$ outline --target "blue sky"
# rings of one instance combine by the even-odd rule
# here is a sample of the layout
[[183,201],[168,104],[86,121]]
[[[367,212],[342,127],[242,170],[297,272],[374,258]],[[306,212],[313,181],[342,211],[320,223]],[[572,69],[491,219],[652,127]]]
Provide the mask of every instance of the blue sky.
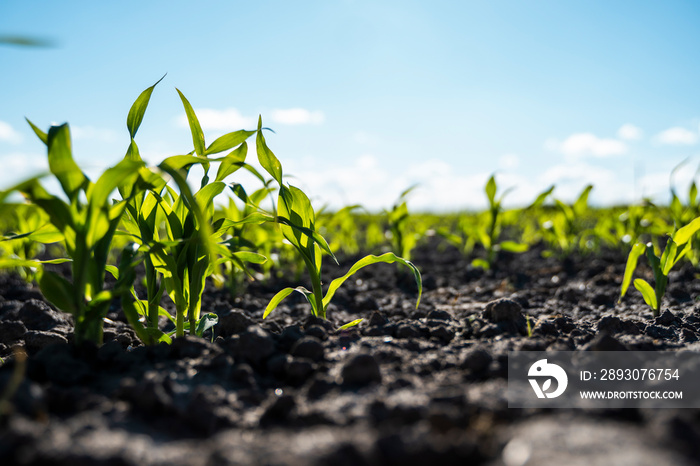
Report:
[[552,183],[559,198],[570,199],[588,183],[596,185],[590,199],[599,204],[637,201],[643,194],[661,202],[667,199],[670,170],[684,159],[691,158],[675,182],[684,191],[700,162],[700,63],[696,52],[700,39],[700,3],[693,1],[461,1],[267,1],[253,2],[213,1],[29,2],[5,0],[0,5],[0,35],[24,35],[51,40],[53,47],[34,48],[0,45],[0,164],[0,186],[4,187],[45,167],[45,151],[24,120],[25,115],[42,128],[68,121],[73,129],[75,158],[90,174],[119,161],[129,144],[125,121],[131,102],[147,87],[168,73],[156,89],[137,139],[143,156],[152,162],[193,149],[175,86],[183,92],[200,115],[207,140],[241,127],[252,129],[258,114],[277,132],[266,137],[294,184],[308,191],[317,206],[361,203],[371,209],[388,208],[404,188],[419,182],[408,203],[416,210],[477,208],[484,205],[483,185],[492,172],[503,187],[516,187],[508,199],[515,204],[526,204]]

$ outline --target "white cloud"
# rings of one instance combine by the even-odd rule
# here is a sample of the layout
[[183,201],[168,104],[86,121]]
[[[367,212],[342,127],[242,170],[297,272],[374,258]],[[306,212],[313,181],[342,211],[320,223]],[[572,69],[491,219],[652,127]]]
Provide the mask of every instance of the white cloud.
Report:
[[18,132],[9,124],[0,120],[0,141],[5,141],[14,144],[19,144],[22,140],[22,135]]
[[271,111],[271,119],[276,123],[292,125],[307,124],[315,124],[317,125],[323,123],[325,119],[324,113],[320,111],[311,111],[301,108],[292,108],[290,109],[275,109]]
[[625,140],[638,140],[642,138],[643,133],[641,129],[637,127],[632,124],[627,123],[620,127],[617,133],[618,138]]
[[673,127],[659,133],[655,139],[662,144],[677,145],[693,145],[697,143],[699,138],[697,133],[682,127]]
[[[194,109],[203,130],[208,131],[223,131],[228,132],[243,129],[254,129],[257,125],[257,116],[245,116],[238,110],[234,108],[230,108],[221,110],[206,108],[201,109]],[[319,111],[311,111],[301,108],[294,108],[290,109],[274,109],[269,112],[269,121],[280,124],[292,125],[313,124],[322,124],[325,120],[325,116],[323,112]],[[177,125],[185,128],[189,126],[186,115],[183,113],[177,117]],[[263,115],[263,120],[266,120],[265,115]]]
[[353,134],[353,138],[356,143],[361,144],[371,144],[375,143],[377,139],[376,136],[364,131],[359,131]]
[[[196,115],[203,130],[225,131],[229,132],[241,129],[255,129],[257,122],[257,117],[248,117],[241,114],[241,112],[234,108],[230,108],[222,110],[204,108],[195,110]],[[177,124],[182,127],[189,127],[187,116],[183,113],[177,119]]]
[[0,189],[5,189],[22,181],[43,172],[48,171],[48,160],[45,154],[37,153],[14,152],[0,155],[0,163],[4,169],[0,173]]
[[72,137],[77,140],[95,140],[105,142],[115,142],[118,138],[115,131],[109,129],[97,128],[90,126],[71,126],[70,128]]
[[608,139],[600,138],[591,133],[577,133],[571,135],[562,142],[552,139],[546,140],[545,147],[550,150],[558,151],[571,158],[575,158],[587,155],[600,158],[623,154],[627,152],[627,147],[624,142],[614,139]]
[[499,167],[505,170],[518,168],[520,164],[520,159],[518,155],[514,154],[505,154],[499,158]]
[[568,202],[572,202],[576,200],[583,189],[591,183],[594,187],[590,197],[595,202],[609,205],[622,202],[632,202],[633,190],[632,181],[621,178],[618,172],[597,166],[578,162],[576,163],[566,163],[554,166],[543,172],[536,180],[535,184],[542,188],[552,185],[556,186],[554,196],[558,199]]

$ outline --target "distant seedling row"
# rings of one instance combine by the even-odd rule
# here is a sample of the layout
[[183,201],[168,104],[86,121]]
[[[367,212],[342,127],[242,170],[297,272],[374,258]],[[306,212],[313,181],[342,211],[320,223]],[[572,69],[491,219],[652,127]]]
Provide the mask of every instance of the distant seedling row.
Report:
[[[177,89],[189,123],[194,149],[185,155],[170,156],[151,168],[144,163],[135,139],[157,82],[139,95],[126,116],[130,142],[123,160],[91,181],[73,159],[69,125],[52,126],[47,132],[28,122],[47,149],[50,175],[58,181],[64,195],[51,194],[42,183],[44,175],[28,179],[0,193],[0,266],[38,284],[45,298],[57,308],[74,316],[76,344],[86,341],[101,345],[104,320],[112,304],[119,301],[127,320],[144,344],[170,343],[172,336],[203,335],[217,323],[217,315],[202,309],[202,296],[209,281],[238,293],[250,279],[267,280],[283,274],[310,285],[283,288],[272,298],[263,313],[266,318],[293,291],[304,295],[314,316],[326,319],[329,304],[339,287],[361,268],[378,263],[396,263],[406,268],[415,277],[418,307],[422,292],[421,273],[410,260],[412,249],[436,234],[472,259],[473,266],[485,269],[497,268],[500,253],[522,253],[537,244],[545,245],[545,254],[562,258],[575,253],[594,254],[602,248],[620,248],[630,253],[622,283],[621,298],[626,294],[639,258],[645,251],[654,273],[654,286],[640,277],[633,282],[656,316],[659,312],[670,269],[681,260],[697,265],[700,255],[695,234],[700,227],[696,184],[691,185],[688,203],[684,205],[674,191],[671,206],[660,207],[648,202],[640,205],[606,209],[591,209],[587,202],[592,186],[586,187],[574,204],[567,204],[553,197],[554,185],[542,193],[525,209],[506,210],[493,175],[484,188],[489,207],[483,212],[448,215],[410,214],[406,203],[412,187],[402,193],[395,205],[381,214],[369,214],[356,204],[334,212],[316,211],[304,191],[285,182],[282,165],[266,143],[261,117],[256,129],[230,132],[207,144],[196,114],[186,97]],[[337,263],[337,253],[349,258],[368,251],[382,253],[359,258],[345,274],[331,281],[325,289],[320,277],[324,255]],[[231,179],[241,168],[253,174],[260,184],[254,191]],[[249,141],[253,141],[263,174],[246,162]],[[166,332],[158,325],[161,315],[172,321],[172,330]],[[175,316],[162,307],[166,298],[175,306]],[[195,184],[190,172],[200,166],[202,175]],[[25,201],[13,203],[11,193],[20,193]],[[70,274],[59,271],[61,263],[70,264]],[[137,276],[143,285],[141,296],[136,290]],[[355,319],[340,328],[357,325],[362,319]],[[226,194],[229,202],[213,202]]]

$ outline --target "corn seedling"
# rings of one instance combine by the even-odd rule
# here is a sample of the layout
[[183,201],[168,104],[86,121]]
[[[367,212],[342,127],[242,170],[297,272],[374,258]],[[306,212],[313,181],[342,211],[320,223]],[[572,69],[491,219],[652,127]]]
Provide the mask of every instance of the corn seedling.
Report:
[[386,218],[389,230],[385,234],[392,244],[392,249],[399,252],[400,256],[409,259],[412,250],[415,246],[420,235],[412,230],[409,223],[409,213],[407,205],[407,197],[417,186],[415,185],[410,187],[401,193],[398,199],[389,211],[385,211]]
[[44,250],[44,244],[54,243],[63,240],[63,235],[50,223],[48,215],[34,204],[1,204],[0,209],[0,217],[6,224],[3,229],[7,233],[0,238],[0,249],[2,253],[0,257],[0,268],[6,268],[12,270],[29,282],[33,281],[37,271],[37,267],[31,266],[32,260]]
[[[41,184],[37,176],[16,186],[5,193],[17,191],[45,212],[53,228],[62,235],[67,254],[72,262],[71,281],[56,272],[42,269],[38,271],[38,282],[43,295],[59,309],[72,314],[75,320],[75,343],[90,341],[98,345],[102,343],[102,325],[112,299],[125,291],[119,289],[103,290],[105,270],[113,236],[129,199],[112,201],[109,196],[144,165],[132,160],[124,160],[115,166],[106,170],[94,183],[87,178],[75,162],[72,155],[69,125],[52,126],[46,134],[29,121],[34,131],[48,148],[49,169],[58,181],[66,199],[50,194]],[[28,261],[17,265],[38,266],[41,261]],[[50,238],[55,241],[57,235]]]
[[[275,295],[265,309],[263,317],[267,317],[279,304],[282,300],[295,291],[304,295],[311,307],[314,316],[326,319],[328,306],[337,289],[350,277],[365,266],[378,263],[399,263],[405,265],[413,272],[418,288],[418,297],[416,306],[418,306],[422,292],[422,283],[420,273],[411,262],[392,253],[386,253],[380,256],[369,255],[356,262],[344,276],[332,280],[324,296],[321,279],[322,253],[326,253],[337,262],[336,258],[325,239],[318,233],[316,223],[316,214],[308,197],[299,189],[283,182],[282,166],[277,158],[267,145],[261,130],[262,120],[259,118],[256,147],[260,164],[274,179],[280,188],[277,206],[277,219],[284,236],[295,248],[303,260],[312,285],[312,292],[302,286],[285,288]],[[361,319],[348,323],[345,327],[358,324]]]
[[525,252],[528,248],[527,244],[507,240],[499,242],[501,231],[503,214],[502,201],[510,190],[505,190],[497,200],[497,185],[495,180],[495,176],[492,175],[487,182],[485,190],[489,206],[487,212],[487,222],[481,222],[477,225],[476,234],[479,241],[483,246],[486,252],[486,257],[474,259],[471,263],[476,267],[480,267],[486,269],[490,269],[493,265],[495,261],[496,253],[501,250],[517,253]]
[[553,214],[549,215],[542,225],[545,240],[557,250],[559,255],[563,257],[568,255],[576,250],[586,250],[585,239],[589,233],[586,228],[584,219],[589,212],[588,202],[588,198],[593,186],[588,184],[579,195],[576,201],[571,206],[556,198],[555,202]]
[[[148,323],[148,337],[160,341],[166,337],[157,329],[158,315],[166,315],[175,322],[175,336],[183,336],[186,330],[199,334],[216,323],[216,314],[201,315],[202,294],[208,277],[220,279],[219,266],[226,261],[246,270],[244,262],[263,263],[266,257],[251,251],[232,251],[220,238],[232,227],[248,223],[261,223],[268,218],[257,213],[240,220],[220,219],[214,223],[214,198],[223,192],[227,186],[224,180],[242,167],[258,173],[244,162],[247,152],[246,139],[257,131],[236,131],[220,137],[207,147],[201,127],[192,107],[182,93],[177,90],[184,106],[193,139],[194,151],[187,155],[169,157],[158,165],[159,171],[170,177],[180,191],[163,182],[130,204],[125,227],[144,248],[148,297],[146,301],[136,299],[135,306]],[[133,107],[127,122],[132,140],[127,158],[140,158],[134,138],[138,125],[131,125],[130,121],[141,121],[152,87],[143,92]],[[204,171],[198,192],[193,193],[187,181],[190,168],[199,164]],[[174,319],[158,305],[164,288],[175,305],[176,315]],[[210,182],[209,173],[212,162],[220,162],[214,181]],[[210,158],[209,156],[231,149],[235,149],[223,158]],[[162,238],[158,231],[161,219],[166,224]]]
[[700,216],[687,225],[679,229],[669,238],[661,256],[657,253],[652,243],[635,243],[628,257],[622,283],[620,298],[618,302],[624,297],[632,280],[633,274],[640,256],[646,254],[654,276],[654,284],[653,288],[645,279],[638,278],[634,280],[634,286],[642,295],[645,302],[651,309],[654,316],[659,316],[661,304],[666,291],[669,273],[675,264],[687,254],[691,247],[690,240],[700,228]]

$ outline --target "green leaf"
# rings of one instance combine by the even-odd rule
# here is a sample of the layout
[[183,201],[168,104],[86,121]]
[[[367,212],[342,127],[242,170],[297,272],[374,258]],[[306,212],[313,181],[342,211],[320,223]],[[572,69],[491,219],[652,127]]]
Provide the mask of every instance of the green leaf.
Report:
[[639,257],[645,252],[646,246],[642,243],[636,243],[630,252],[627,260],[621,288],[621,293],[618,302],[620,302],[625,295],[630,284],[631,283],[633,274],[636,268]]
[[70,131],[67,123],[60,126],[52,126],[49,131],[48,136],[48,158],[50,171],[58,180],[67,196],[72,200],[76,197],[78,190],[85,185],[88,181],[87,179],[73,159],[71,146]]
[[189,102],[181,92],[176,88],[184,106],[190,129],[196,154],[203,157],[206,154],[205,143],[203,132],[197,117],[192,107]]
[[200,208],[203,213],[207,213],[208,218],[212,216],[214,209],[214,198],[222,192],[226,188],[226,184],[220,181],[216,181],[205,186],[196,193],[194,197],[197,201]]
[[256,149],[259,161],[261,165],[277,182],[281,186],[283,185],[282,174],[282,168],[281,164],[275,155],[268,147],[262,132],[262,120],[259,115],[258,127],[256,141]]
[[514,253],[521,253],[526,252],[529,248],[527,244],[514,242],[515,241],[504,241],[498,244],[502,250]]
[[198,321],[196,326],[195,332],[197,336],[202,337],[205,332],[209,329],[214,327],[218,322],[218,316],[213,313],[204,314]]
[[0,257],[0,269],[6,268],[25,267],[32,267],[34,268],[39,267],[43,264],[58,264],[72,261],[72,259],[66,258],[61,258],[45,260],[38,260],[24,259],[8,257]]
[[[281,186],[280,191],[280,199],[278,203],[278,216],[289,220],[292,225],[315,231],[315,213],[310,201],[304,192],[297,188],[290,185],[289,187]],[[292,244],[299,248],[304,249],[308,247],[310,239],[308,235],[304,235],[298,230],[293,231],[289,228],[282,227],[283,234]]]
[[138,174],[140,168],[146,165],[142,162],[125,159],[116,165],[104,171],[95,183],[91,185],[86,194],[92,209],[102,209],[106,206],[110,206],[109,199],[109,195],[126,179],[132,175]]
[[39,280],[39,286],[41,291],[45,298],[61,310],[77,316],[78,309],[74,300],[74,291],[73,286],[70,282],[60,275],[51,271],[44,271]]
[[245,142],[245,140],[257,132],[258,131],[252,131],[240,130],[226,134],[216,139],[206,150],[205,154],[210,155],[222,152],[233,148]]
[[279,291],[271,300],[268,304],[265,310],[263,316],[264,320],[280,303],[284,299],[293,292],[295,291],[295,288],[288,287]]
[[157,84],[161,82],[165,76],[164,74],[155,84],[143,91],[132,105],[127,116],[127,127],[133,142],[133,140],[141,124],[152,93]]
[[366,266],[378,263],[399,263],[404,265],[412,271],[418,288],[418,297],[416,303],[416,308],[418,307],[422,294],[422,278],[420,273],[416,266],[410,262],[390,252],[380,256],[368,255],[356,262],[349,270],[346,274],[341,277],[337,278],[330,283],[328,290],[323,300],[323,306],[324,312],[338,288],[349,278],[359,270]]
[[683,245],[690,240],[691,237],[697,233],[700,228],[700,217],[696,218],[687,225],[677,230],[672,236],[673,241],[679,246]]
[[578,215],[582,214],[587,209],[588,203],[588,198],[590,193],[593,188],[593,185],[587,185],[583,190],[576,201],[572,207],[575,214]]
[[495,199],[497,188],[495,177],[492,175],[489,179],[485,187],[485,192],[487,196],[490,205],[495,205]]
[[[69,228],[75,229],[74,220],[70,208],[62,199],[50,194],[44,189],[36,178],[33,178],[10,189],[23,193],[28,199],[46,212],[49,216],[53,225],[66,236]],[[70,240],[70,238],[65,239]]]
[[237,251],[232,254],[243,261],[256,264],[261,264],[266,262],[267,258],[261,254],[248,251]]
[[364,319],[360,318],[347,323],[338,328],[338,330],[345,330],[352,327],[356,326],[362,322],[363,320]]
[[634,284],[635,288],[640,291],[642,295],[644,300],[647,304],[655,313],[659,310],[658,305],[656,293],[649,283],[642,279],[635,279]]
[[675,258],[677,250],[677,244],[671,239],[669,239],[666,245],[659,262],[659,266],[661,271],[664,275],[668,274],[667,270],[670,270],[673,264],[673,259]]
[[485,270],[489,270],[490,269],[490,265],[488,261],[482,258],[475,258],[471,263],[473,267],[481,268]]
[[25,118],[25,119],[28,123],[34,132],[39,138],[42,142],[48,146],[48,135],[31,122],[29,119]]
[[172,339],[169,335],[158,329],[149,327],[144,329],[145,333],[152,339],[157,343],[165,343],[169,345],[172,344]]
[[47,244],[58,242],[63,240],[64,238],[63,234],[52,224],[45,224],[36,230],[29,232],[0,238],[0,242],[21,239],[26,239],[40,243]]
[[525,209],[536,209],[542,206],[548,196],[552,193],[555,188],[555,185],[552,185],[546,190],[539,194],[533,203]]
[[243,166],[247,155],[247,143],[244,141],[238,148],[227,155],[221,163],[217,172],[216,181],[222,181]]
[[106,265],[105,267],[105,271],[109,273],[117,280],[119,279],[119,270],[116,266],[110,265]]
[[178,170],[183,169],[189,169],[190,166],[196,164],[206,164],[212,161],[204,157],[195,156],[189,155],[177,155],[168,157],[159,164],[160,167],[167,166],[172,169]]

